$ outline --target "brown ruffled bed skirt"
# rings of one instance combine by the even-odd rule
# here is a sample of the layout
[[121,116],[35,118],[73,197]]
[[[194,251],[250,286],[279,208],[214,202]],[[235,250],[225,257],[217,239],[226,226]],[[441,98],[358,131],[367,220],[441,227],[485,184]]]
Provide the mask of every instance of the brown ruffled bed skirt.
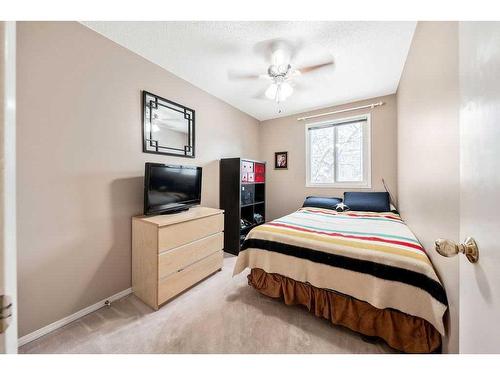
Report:
[[263,269],[254,268],[248,276],[249,284],[264,295],[275,298],[281,298],[288,305],[302,305],[317,316],[327,319],[334,324],[341,325],[366,336],[382,338],[390,347],[408,353],[431,353],[440,350],[441,344],[441,335],[430,323],[423,319],[409,315],[393,309],[378,309],[368,303],[340,293],[315,287],[309,284],[297,281],[281,275],[266,273]]

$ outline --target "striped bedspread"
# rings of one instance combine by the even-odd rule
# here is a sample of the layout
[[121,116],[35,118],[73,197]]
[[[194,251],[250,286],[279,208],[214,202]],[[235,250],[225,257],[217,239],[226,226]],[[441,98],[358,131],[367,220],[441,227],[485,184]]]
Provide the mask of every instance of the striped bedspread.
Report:
[[331,210],[312,208],[302,208],[291,214],[252,229],[242,246],[234,270],[235,275],[247,268],[260,268],[269,273],[276,273],[321,288],[333,290],[367,302],[380,309],[392,308],[428,321],[444,336],[443,315],[447,308],[446,294],[425,251],[411,231],[397,214],[388,212],[383,213],[350,211],[341,213]]

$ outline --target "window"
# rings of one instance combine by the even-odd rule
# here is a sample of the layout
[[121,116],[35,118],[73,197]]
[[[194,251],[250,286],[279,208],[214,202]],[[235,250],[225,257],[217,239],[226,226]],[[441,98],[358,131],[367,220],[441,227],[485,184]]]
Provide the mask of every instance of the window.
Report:
[[370,115],[365,115],[346,119],[306,125],[307,180],[305,186],[326,187],[371,188],[370,135]]

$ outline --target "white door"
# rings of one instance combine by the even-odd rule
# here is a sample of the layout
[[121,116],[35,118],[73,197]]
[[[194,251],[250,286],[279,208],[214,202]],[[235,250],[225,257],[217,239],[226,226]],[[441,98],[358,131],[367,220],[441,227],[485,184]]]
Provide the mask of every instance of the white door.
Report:
[[[0,334],[0,353],[17,353],[17,321],[16,298],[17,291],[16,284],[17,273],[16,268],[16,211],[15,178],[15,104],[16,100],[15,85],[16,81],[15,66],[15,59],[16,27],[15,22],[0,22],[0,331],[2,333],[5,321],[10,323],[5,332]],[[1,298],[3,296],[8,296],[8,298]],[[12,306],[8,309],[3,307]]]
[[461,105],[460,110],[461,171],[461,214],[460,229],[462,240],[469,235],[475,239],[479,248],[479,263],[471,264],[460,254],[460,353],[500,353],[500,22],[461,22],[459,29],[459,50]]

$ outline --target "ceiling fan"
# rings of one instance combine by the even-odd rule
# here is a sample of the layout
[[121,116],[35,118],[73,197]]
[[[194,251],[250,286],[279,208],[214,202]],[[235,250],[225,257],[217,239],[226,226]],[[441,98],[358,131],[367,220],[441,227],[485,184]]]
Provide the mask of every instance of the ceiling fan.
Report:
[[259,43],[254,47],[254,51],[264,56],[266,60],[271,61],[266,74],[241,74],[230,72],[229,79],[265,79],[271,82],[263,93],[266,98],[274,101],[279,104],[284,101],[293,94],[296,84],[295,79],[305,74],[319,70],[323,68],[333,66],[333,59],[331,58],[313,65],[298,67],[293,64],[293,59],[300,48],[300,43],[296,43],[283,39],[275,39]]

